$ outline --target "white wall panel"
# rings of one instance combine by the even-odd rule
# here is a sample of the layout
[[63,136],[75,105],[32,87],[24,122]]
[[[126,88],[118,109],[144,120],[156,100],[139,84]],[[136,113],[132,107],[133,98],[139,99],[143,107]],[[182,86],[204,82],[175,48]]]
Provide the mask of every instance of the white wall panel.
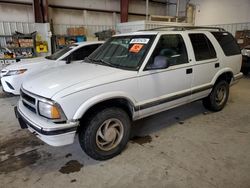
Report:
[[120,0],[49,0],[49,4],[55,5],[66,6],[73,7],[86,8],[101,9],[110,10],[114,10],[118,11],[120,8]]
[[195,24],[198,25],[208,25],[223,24],[236,23],[249,22],[250,18],[250,0],[191,0],[191,4],[192,3],[196,5],[196,15]]
[[113,14],[109,13],[98,12],[88,11],[87,14],[87,21],[86,21],[88,25],[112,25],[113,23]]
[[34,19],[32,6],[20,5],[16,5],[10,4],[0,3],[0,21],[20,22],[34,22]]
[[75,25],[73,24],[78,24],[82,25],[85,24],[84,15],[83,11],[81,10],[77,10],[61,9],[53,8],[52,14],[51,17],[53,19],[53,23],[58,24],[70,24]]

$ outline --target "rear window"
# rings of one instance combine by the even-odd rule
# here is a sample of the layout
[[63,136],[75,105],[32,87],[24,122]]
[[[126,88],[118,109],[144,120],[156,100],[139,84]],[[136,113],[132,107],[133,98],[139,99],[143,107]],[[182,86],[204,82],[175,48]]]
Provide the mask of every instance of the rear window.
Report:
[[230,33],[226,32],[211,32],[219,43],[224,52],[225,55],[228,56],[236,55],[241,54],[240,49],[236,41],[232,35]]
[[212,44],[205,34],[200,33],[196,33],[194,34],[189,34],[190,39],[192,44],[195,55],[195,57],[196,61],[200,61],[210,59],[216,58],[216,53],[214,48]]

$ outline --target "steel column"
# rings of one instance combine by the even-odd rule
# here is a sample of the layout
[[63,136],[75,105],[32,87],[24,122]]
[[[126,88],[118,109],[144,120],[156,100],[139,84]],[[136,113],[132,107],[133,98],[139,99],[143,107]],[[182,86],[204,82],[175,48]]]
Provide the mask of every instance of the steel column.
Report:
[[121,16],[120,14],[121,22],[121,23],[129,21],[128,20],[128,14],[129,0],[120,0],[120,8]]
[[33,10],[35,18],[35,22],[38,23],[45,23],[49,21],[48,14],[48,0],[33,0]]

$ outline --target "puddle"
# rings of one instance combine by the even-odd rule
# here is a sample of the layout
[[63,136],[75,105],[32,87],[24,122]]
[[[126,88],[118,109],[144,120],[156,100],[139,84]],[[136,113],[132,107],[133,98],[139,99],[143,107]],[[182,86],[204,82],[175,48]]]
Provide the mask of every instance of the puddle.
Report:
[[74,173],[75,172],[79,172],[83,166],[84,165],[80,163],[76,160],[72,160],[68,162],[62,167],[60,167],[62,168],[58,171],[64,174]]
[[[29,134],[27,135],[22,135],[18,137],[16,136],[18,135],[11,135],[12,138],[7,140],[4,140],[0,142],[0,161],[3,160],[2,157],[3,159],[4,157],[4,161],[6,156],[14,156],[14,155],[17,150],[21,150],[29,147],[33,148],[40,145],[41,145],[45,144],[33,135]],[[19,135],[23,133],[18,134]]]
[[131,139],[132,142],[135,143],[142,145],[147,144],[145,143],[150,143],[152,141],[152,137],[148,135],[144,136],[136,136]]
[[68,158],[72,156],[72,155],[73,154],[69,153],[65,155],[65,158]]
[[45,144],[33,135],[29,134],[27,134],[24,132],[16,131],[9,136],[10,139],[5,140],[1,140],[0,145],[0,174],[7,174],[11,172],[16,171],[25,167],[31,165],[35,163],[41,158],[41,154],[37,152],[37,148],[36,147],[40,145],[41,145]]
[[33,150],[19,155],[17,156],[12,156],[8,158],[8,159],[1,162],[0,163],[0,174],[7,174],[11,172],[16,171],[25,167],[33,164],[37,162],[41,157],[41,155],[35,150]]

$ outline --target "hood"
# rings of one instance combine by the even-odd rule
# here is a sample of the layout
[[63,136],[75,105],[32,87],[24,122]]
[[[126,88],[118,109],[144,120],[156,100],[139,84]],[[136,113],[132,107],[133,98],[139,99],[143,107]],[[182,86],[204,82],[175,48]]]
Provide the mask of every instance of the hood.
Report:
[[24,69],[28,69],[32,67],[38,65],[36,64],[41,64],[52,61],[53,60],[49,60],[44,57],[39,57],[35,58],[27,59],[21,61],[21,62],[14,63],[4,68],[6,70],[13,70]]
[[48,70],[41,72],[31,77],[27,81],[23,82],[23,88],[28,91],[34,94],[47,98],[52,98],[56,94],[64,89],[71,88],[73,92],[77,91],[77,88],[81,90],[89,88],[101,84],[114,81],[114,80],[121,79],[134,75],[136,71],[128,71],[124,70],[96,64],[86,63],[75,63],[69,66],[61,66],[56,68],[52,68]]

